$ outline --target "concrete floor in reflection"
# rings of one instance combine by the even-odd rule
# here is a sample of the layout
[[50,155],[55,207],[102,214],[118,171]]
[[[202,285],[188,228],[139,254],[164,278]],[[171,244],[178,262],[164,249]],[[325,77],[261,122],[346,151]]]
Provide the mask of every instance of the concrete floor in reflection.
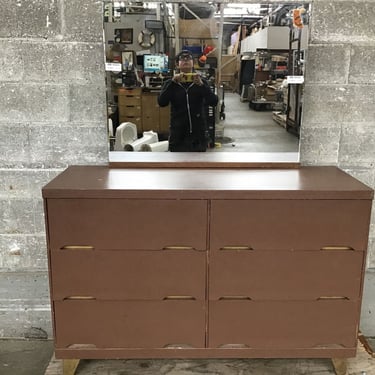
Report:
[[249,102],[240,102],[240,96],[236,93],[226,92],[224,97],[225,109],[225,120],[219,120],[215,126],[219,133],[223,133],[223,138],[225,142],[221,143],[217,138],[219,145],[210,151],[217,152],[299,152],[299,141],[298,137],[286,131],[287,130],[272,119],[273,110],[266,110],[256,111],[249,108]]

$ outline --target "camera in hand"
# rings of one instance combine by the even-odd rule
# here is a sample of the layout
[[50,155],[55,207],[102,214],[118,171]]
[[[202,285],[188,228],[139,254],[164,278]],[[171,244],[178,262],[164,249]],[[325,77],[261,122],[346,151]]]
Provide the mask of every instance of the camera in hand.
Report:
[[180,81],[183,83],[185,82],[189,83],[193,82],[193,78],[198,74],[196,73],[181,73],[181,77]]

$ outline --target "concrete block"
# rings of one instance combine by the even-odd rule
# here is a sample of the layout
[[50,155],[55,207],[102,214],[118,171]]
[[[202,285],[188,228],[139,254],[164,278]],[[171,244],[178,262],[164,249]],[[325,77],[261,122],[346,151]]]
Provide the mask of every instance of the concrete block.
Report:
[[74,84],[70,86],[70,120],[76,122],[81,122],[90,121],[106,123],[107,114],[106,109],[106,91],[103,80],[103,85],[78,85]]
[[0,24],[0,37],[18,37],[23,38],[30,37],[47,39],[50,38],[54,38],[61,33],[61,24],[60,1],[30,0],[25,0],[17,2],[13,0],[2,0],[0,3],[0,13],[2,16],[2,21]]
[[42,169],[38,170],[9,169],[0,171],[0,197],[1,199],[21,198],[42,199],[41,187],[45,185],[53,178],[63,170],[46,170]]
[[102,43],[92,43],[88,44],[78,43],[52,43],[48,42],[34,43],[24,42],[21,46],[23,63],[25,72],[24,79],[27,81],[44,81],[60,83],[66,82],[83,83],[92,83],[103,84],[105,75],[104,64],[104,51]]
[[0,200],[0,233],[7,234],[29,234],[35,232],[34,215],[34,211],[35,205],[33,200],[25,199],[20,199]]
[[47,270],[48,266],[46,245],[46,241],[44,233],[31,235],[0,235],[0,271],[43,271]]
[[375,17],[375,9],[373,1],[331,1],[319,0],[313,2],[313,10],[311,20],[311,42],[316,43],[325,42],[342,43],[375,42],[375,24],[373,21]]
[[344,122],[350,123],[363,122],[372,122],[375,116],[375,107],[373,104],[373,99],[375,96],[375,86],[367,85],[314,85],[306,84],[304,94],[303,119],[304,126],[313,123],[333,123],[340,124]]
[[308,54],[306,66],[306,72],[305,74],[306,82],[311,83],[339,84],[343,84],[347,83],[350,60],[350,46],[341,44],[334,45],[317,45],[311,44],[308,48]]
[[339,126],[325,127],[327,125],[319,125],[312,127],[305,127],[301,129],[300,140],[300,162],[304,165],[335,165],[337,162],[339,147],[339,139],[341,130]]
[[10,302],[3,302],[0,307],[1,322],[0,323],[0,338],[13,337],[24,337],[30,334],[30,331],[34,329],[43,330],[49,338],[52,337],[51,312],[50,304],[40,303],[37,301],[31,301],[22,305],[20,308],[19,303],[14,303]]
[[[12,119],[11,118],[5,123],[0,123],[0,135],[1,133],[0,142],[0,168],[21,168],[24,164],[29,162],[30,158],[29,137],[28,124],[19,123],[15,122],[9,123]],[[0,95],[0,108],[2,100],[3,100]],[[2,115],[0,112],[0,118]]]
[[37,168],[65,168],[70,164],[83,164],[108,163],[108,146],[105,122],[101,123],[94,122],[91,126],[81,123],[77,123],[72,126],[66,126],[63,124],[56,124],[48,126],[32,126],[30,129],[30,145],[32,152],[29,163],[30,167]]
[[0,97],[0,121],[8,122],[27,121],[67,121],[69,117],[68,108],[68,85],[42,85],[34,83],[26,84],[5,83],[0,85],[0,91],[2,94]]
[[48,271],[42,272],[0,272],[0,300],[13,300],[13,304],[18,300],[20,305],[27,301],[34,300],[48,304],[50,300],[49,288]]
[[303,120],[303,124],[307,125],[319,123],[326,124],[334,124],[338,125],[345,121],[348,104],[350,99],[349,88],[344,85],[337,86],[325,85],[314,85],[306,84],[304,92]]
[[352,45],[351,48],[350,69],[349,72],[349,83],[375,84],[375,71],[374,67],[375,55],[375,46],[363,45],[364,46]]
[[340,144],[339,159],[339,164],[342,164],[346,166],[364,166],[373,167],[375,160],[375,122],[365,123],[358,122],[356,123],[343,123]]
[[103,2],[99,0],[83,0],[78,2],[75,0],[64,0],[64,20],[65,24],[64,35],[64,40],[69,40],[91,42],[102,42],[103,38],[103,12],[102,10]]
[[360,329],[362,333],[366,336],[373,337],[375,336],[375,300],[373,297],[375,294],[375,268],[367,270],[365,275],[364,290],[362,305],[360,325]]
[[45,227],[44,210],[43,201],[41,198],[39,199],[34,200],[34,223],[35,233],[45,234]]
[[10,40],[0,40],[0,81],[18,81],[22,80],[24,71],[21,50],[21,43]]
[[375,238],[374,236],[375,234],[373,230],[370,233],[371,237],[369,238],[368,249],[367,257],[366,262],[366,268],[371,268],[375,269]]

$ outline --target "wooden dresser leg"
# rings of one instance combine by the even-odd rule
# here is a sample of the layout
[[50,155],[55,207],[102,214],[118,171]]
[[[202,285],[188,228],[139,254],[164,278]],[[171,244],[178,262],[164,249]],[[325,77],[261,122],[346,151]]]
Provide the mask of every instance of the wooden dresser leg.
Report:
[[344,358],[331,358],[336,375],[346,375],[347,373],[347,360]]
[[63,362],[63,375],[74,375],[77,368],[80,360],[78,359],[64,359]]

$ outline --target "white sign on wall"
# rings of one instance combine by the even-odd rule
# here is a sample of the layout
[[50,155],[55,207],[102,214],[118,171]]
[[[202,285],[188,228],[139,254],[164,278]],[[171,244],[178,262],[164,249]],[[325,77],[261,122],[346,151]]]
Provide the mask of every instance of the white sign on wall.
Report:
[[300,75],[296,76],[287,76],[287,84],[302,84],[304,81],[304,76]]
[[105,63],[105,69],[106,71],[121,72],[122,68],[122,64],[120,63]]

